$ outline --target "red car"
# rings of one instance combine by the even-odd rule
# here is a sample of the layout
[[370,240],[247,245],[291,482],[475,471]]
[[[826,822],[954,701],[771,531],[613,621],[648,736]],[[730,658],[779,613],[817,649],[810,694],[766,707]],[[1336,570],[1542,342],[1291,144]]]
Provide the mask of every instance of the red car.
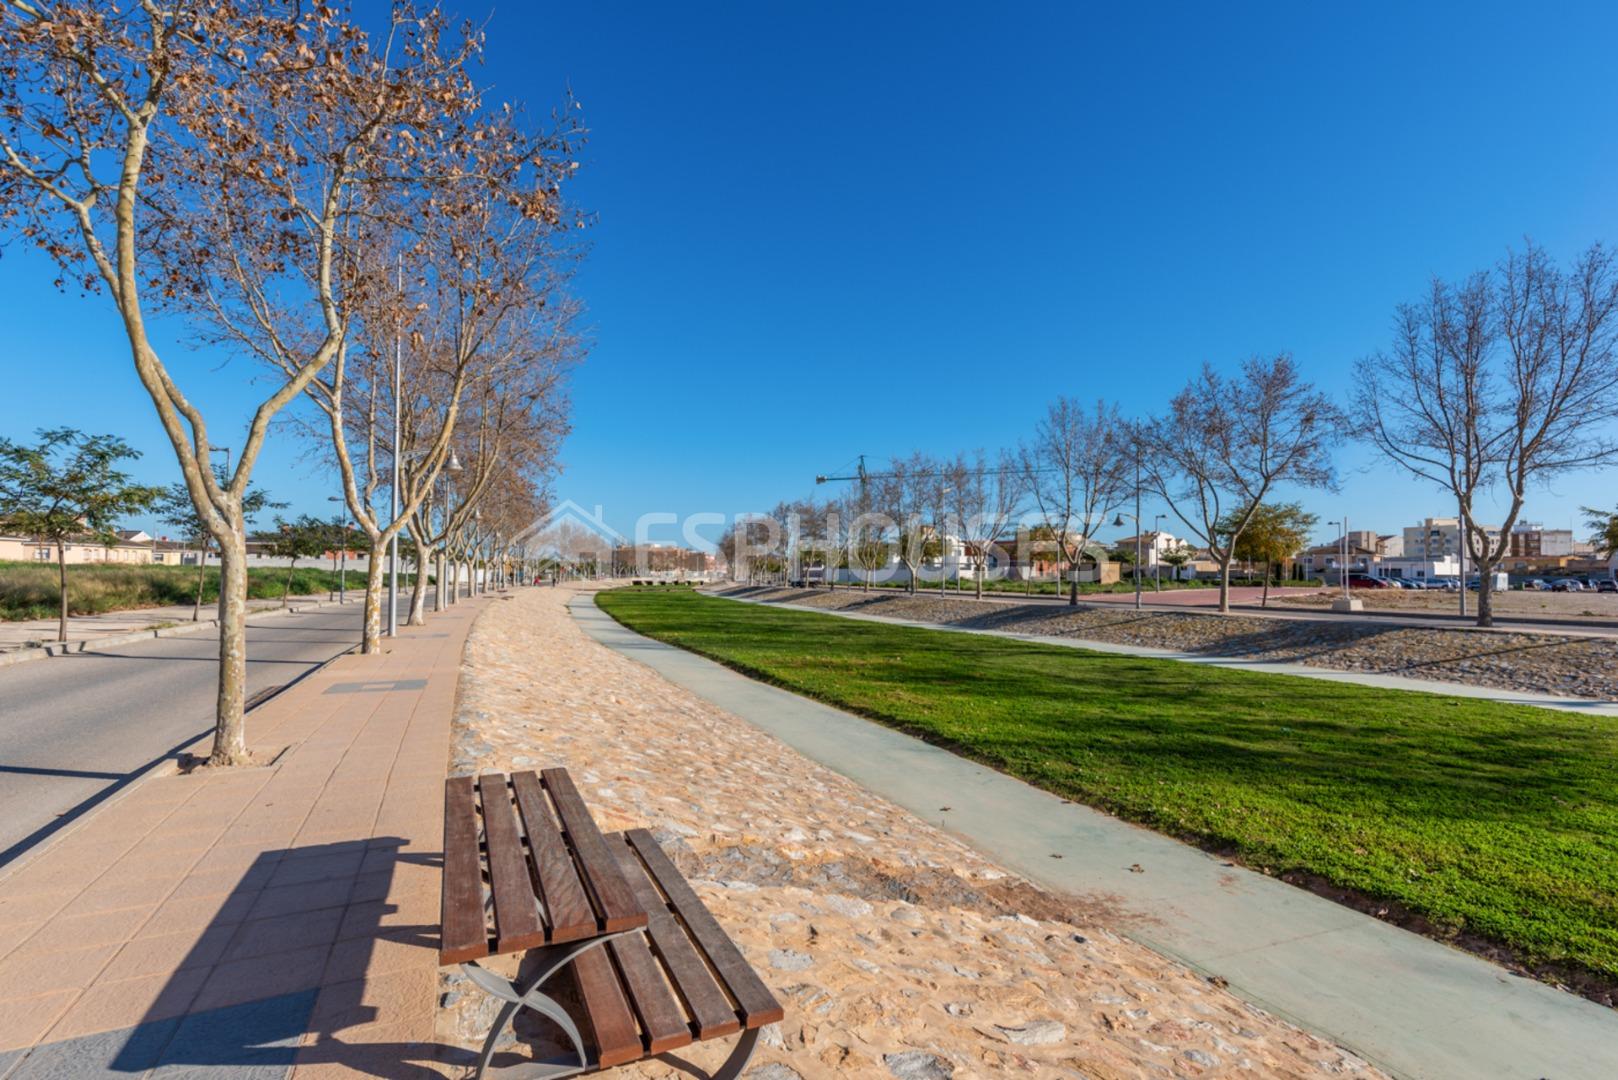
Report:
[[1392,589],[1398,587],[1386,580],[1362,574],[1349,574],[1348,579],[1348,585],[1350,589]]

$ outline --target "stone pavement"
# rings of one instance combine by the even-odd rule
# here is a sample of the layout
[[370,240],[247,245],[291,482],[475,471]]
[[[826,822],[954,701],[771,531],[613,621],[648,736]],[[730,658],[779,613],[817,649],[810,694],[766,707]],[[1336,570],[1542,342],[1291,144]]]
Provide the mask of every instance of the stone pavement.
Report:
[[433,1042],[442,786],[463,644],[486,600],[463,600],[420,628],[405,628],[381,656],[344,655],[249,715],[249,739],[255,751],[280,755],[265,767],[175,775],[140,783],[0,880],[0,1077],[203,1076],[246,1078],[345,1076],[439,1076],[441,1051]]
[[[94,641],[135,633],[172,628],[175,633],[188,633],[193,626],[199,631],[216,626],[216,604],[204,603],[201,620],[193,621],[194,604],[139,608],[89,615],[70,615],[68,626],[68,644]],[[0,621],[0,654],[41,646],[57,648],[58,618]],[[329,593],[289,597],[287,604],[289,610],[308,610],[313,606],[336,602]],[[249,612],[277,611],[283,607],[280,599],[249,600]],[[348,603],[363,602],[364,591],[351,589],[344,595]]]

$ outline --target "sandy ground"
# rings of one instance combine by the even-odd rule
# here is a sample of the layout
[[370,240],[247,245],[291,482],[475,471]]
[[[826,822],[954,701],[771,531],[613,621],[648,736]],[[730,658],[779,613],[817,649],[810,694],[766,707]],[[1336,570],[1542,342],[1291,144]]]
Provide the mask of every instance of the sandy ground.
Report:
[[[1362,1061],[1259,1010],[1179,965],[1116,934],[1121,924],[1104,897],[1066,898],[1034,888],[942,832],[584,636],[564,611],[572,589],[534,588],[492,607],[479,622],[466,649],[454,752],[458,773],[567,765],[604,828],[650,827],[786,1007],[787,1019],[767,1030],[748,1076],[757,1080],[823,1077],[897,1077],[903,1080],[1015,1076],[1087,1078],[1382,1075]],[[447,978],[439,1034],[469,1045],[486,1007],[477,993]],[[681,1053],[706,1067],[717,1064],[729,1049],[722,1041]],[[684,1074],[652,1061],[613,1075],[670,1078]]]

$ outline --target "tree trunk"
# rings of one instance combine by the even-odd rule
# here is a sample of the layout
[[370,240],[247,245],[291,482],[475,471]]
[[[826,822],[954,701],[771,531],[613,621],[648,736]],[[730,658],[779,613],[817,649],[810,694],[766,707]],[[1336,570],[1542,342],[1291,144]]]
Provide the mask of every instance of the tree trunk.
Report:
[[1221,558],[1220,594],[1219,599],[1219,611],[1227,614],[1230,610],[1230,572],[1232,555],[1228,553]]
[[282,607],[286,608],[289,603],[290,588],[295,571],[296,557],[293,557],[290,562],[287,575],[284,583]]
[[1077,606],[1078,602],[1078,597],[1077,562],[1071,564],[1068,570],[1069,578],[1069,606]]
[[367,571],[363,610],[362,653],[367,654],[379,652],[382,629],[382,608],[384,601],[384,556],[387,547],[373,539]]
[[69,612],[67,566],[65,555],[65,542],[59,539],[57,544],[58,556],[59,580],[59,629],[58,640],[65,643],[68,639],[68,624]]
[[1264,584],[1261,602],[1261,608],[1267,608],[1267,602],[1271,576],[1272,564],[1270,560],[1266,560],[1264,564]]
[[218,603],[220,664],[217,690],[215,738],[208,763],[218,766],[242,765],[248,762],[245,734],[245,693],[247,652],[245,639],[247,606],[247,586],[245,537],[241,530],[234,535],[219,539],[221,550],[221,578]]
[[[1492,627],[1493,621],[1490,573],[1492,566],[1486,566],[1479,560],[1477,567],[1480,578],[1476,625],[1483,628]],[[1460,586],[1465,593],[1467,586],[1464,577]]]
[[448,566],[444,550],[440,547],[433,552],[435,571],[435,594],[436,610],[440,612],[444,610],[447,605],[447,580]]
[[427,575],[425,571],[425,562],[418,542],[417,553],[414,563],[415,572],[412,587],[409,611],[406,626],[425,626],[425,605],[427,593]]
[[975,595],[976,599],[981,600],[983,596],[984,577],[986,576],[986,559],[980,559],[978,561],[975,585]]

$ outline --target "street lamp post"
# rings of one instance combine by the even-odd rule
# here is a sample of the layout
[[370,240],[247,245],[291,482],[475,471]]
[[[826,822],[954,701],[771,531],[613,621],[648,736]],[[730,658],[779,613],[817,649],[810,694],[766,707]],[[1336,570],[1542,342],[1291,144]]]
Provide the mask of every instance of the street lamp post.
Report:
[[[398,522],[400,508],[401,458],[402,339],[400,329],[396,326],[393,374],[392,460],[392,482],[390,488],[391,522]],[[399,529],[389,539],[389,588],[387,634],[392,637],[397,635]],[[402,300],[403,294],[401,253],[398,263],[397,287]]]
[[[348,525],[345,514],[339,512],[334,518],[334,525],[338,531],[338,541],[341,545],[339,558],[340,562],[338,600],[339,604],[346,603],[346,554]],[[341,496],[329,496],[328,501],[341,503],[345,501]]]
[[1154,556],[1154,592],[1161,592],[1161,578],[1160,574],[1161,562],[1161,522],[1166,515],[1160,514],[1154,516],[1153,552]]
[[1142,557],[1142,540],[1140,524],[1140,519],[1138,515],[1125,515],[1120,512],[1116,515],[1113,523],[1114,527],[1123,527],[1125,517],[1131,518],[1135,526],[1135,575],[1134,606],[1136,610],[1142,609],[1142,584],[1139,569],[1139,564]]
[[1347,526],[1348,522],[1346,515],[1341,521],[1330,521],[1328,525],[1341,526],[1342,534],[1340,548],[1339,577],[1345,601],[1351,597],[1347,576],[1348,558]]

